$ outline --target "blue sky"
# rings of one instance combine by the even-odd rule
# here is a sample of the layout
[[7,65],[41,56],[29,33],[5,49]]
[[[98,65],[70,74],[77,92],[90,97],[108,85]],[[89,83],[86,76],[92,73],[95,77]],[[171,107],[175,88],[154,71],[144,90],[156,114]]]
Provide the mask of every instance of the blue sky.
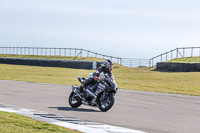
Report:
[[33,46],[48,47],[81,48],[109,55],[132,58],[144,58],[148,59],[162,53],[178,47],[196,46],[200,46],[200,0],[115,0],[46,0],[0,0],[0,46]]

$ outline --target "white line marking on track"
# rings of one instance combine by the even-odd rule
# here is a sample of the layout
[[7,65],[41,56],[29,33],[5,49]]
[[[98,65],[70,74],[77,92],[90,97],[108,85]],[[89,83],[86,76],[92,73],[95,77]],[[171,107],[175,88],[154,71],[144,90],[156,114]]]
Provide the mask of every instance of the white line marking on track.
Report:
[[15,106],[10,106],[2,104],[0,104],[0,111],[2,111],[20,114],[26,116],[42,121],[49,122],[47,123],[53,124],[64,127],[80,131],[80,132],[89,133],[146,133],[146,132],[130,129],[122,127],[114,126],[106,124],[96,122],[88,121],[83,120],[69,117],[61,115],[47,113],[47,112],[36,111],[36,110],[20,108]]

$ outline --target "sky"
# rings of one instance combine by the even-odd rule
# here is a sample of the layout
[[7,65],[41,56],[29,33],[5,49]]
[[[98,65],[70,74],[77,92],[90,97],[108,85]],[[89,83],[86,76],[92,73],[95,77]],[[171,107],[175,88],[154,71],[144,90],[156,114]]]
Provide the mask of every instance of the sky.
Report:
[[0,47],[11,47],[15,46],[24,47],[47,47],[70,48],[80,48],[96,52],[103,54],[115,56],[123,58],[132,58],[149,59],[162,53],[169,51],[178,47],[183,47],[200,46],[200,0],[0,0]]

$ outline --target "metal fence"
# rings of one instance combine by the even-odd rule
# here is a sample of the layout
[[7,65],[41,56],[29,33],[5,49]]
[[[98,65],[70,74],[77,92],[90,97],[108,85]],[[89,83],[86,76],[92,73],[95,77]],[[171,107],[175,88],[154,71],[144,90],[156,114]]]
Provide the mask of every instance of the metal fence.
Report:
[[148,67],[149,65],[149,59],[141,59],[127,58],[123,58],[111,56],[101,54],[87,50],[83,49],[73,48],[57,48],[39,47],[0,47],[0,54],[9,54],[26,55],[37,55],[54,56],[73,56],[75,61],[76,59],[76,57],[92,57],[105,59],[109,59],[121,65],[129,67],[137,67],[144,66]]
[[156,65],[157,62],[162,62],[174,59],[179,58],[189,57],[200,56],[200,47],[184,47],[180,48],[177,48],[167,52],[154,57],[149,60],[149,66],[152,67],[155,65]]
[[92,57],[105,59],[109,59],[121,65],[128,67],[143,67],[141,66],[149,67],[153,67],[158,62],[162,62],[170,60],[177,58],[190,57],[196,56],[200,56],[200,47],[189,47],[177,48],[167,52],[161,54],[150,59],[145,59],[127,58],[123,58],[111,56],[106,55],[97,53],[98,52],[93,52],[88,50],[75,48],[56,48],[38,47],[0,47],[0,54],[8,54],[27,55],[37,55],[56,56],[70,56],[74,57],[74,60],[76,60],[76,57]]
[[121,59],[121,63],[123,66],[132,67],[130,68],[139,67],[149,67],[149,59],[142,59],[128,58],[123,58]]

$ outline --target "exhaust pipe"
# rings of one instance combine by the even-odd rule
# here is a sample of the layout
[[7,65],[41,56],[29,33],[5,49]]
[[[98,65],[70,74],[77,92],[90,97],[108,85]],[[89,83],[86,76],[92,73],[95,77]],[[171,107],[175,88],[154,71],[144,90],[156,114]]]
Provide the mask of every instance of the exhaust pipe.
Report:
[[95,98],[96,98],[98,97],[94,94],[88,89],[86,89],[87,92]]

